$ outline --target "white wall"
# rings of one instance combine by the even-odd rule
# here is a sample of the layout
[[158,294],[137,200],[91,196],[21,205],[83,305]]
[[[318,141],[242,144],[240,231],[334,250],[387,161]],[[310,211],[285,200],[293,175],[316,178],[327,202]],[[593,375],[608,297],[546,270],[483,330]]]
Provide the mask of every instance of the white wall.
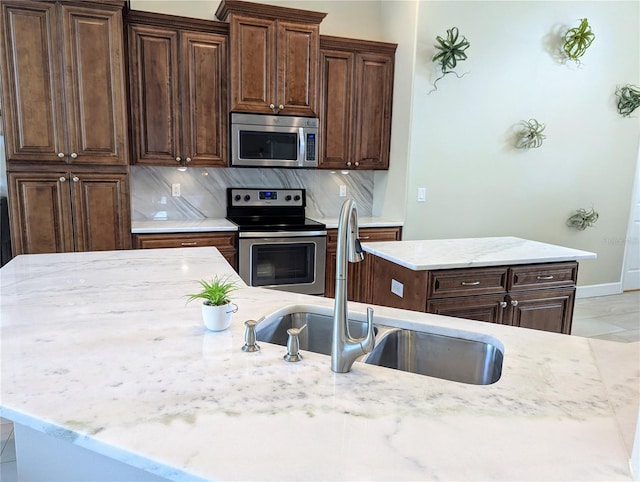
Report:
[[[579,284],[619,283],[640,128],[639,115],[625,119],[615,111],[615,85],[640,82],[640,2],[616,2],[420,1],[418,14],[417,57],[413,97],[405,238],[410,239],[513,235],[598,252],[598,260],[581,262]],[[468,74],[460,80],[452,75],[438,82],[438,90],[429,95],[435,76],[433,57],[435,37],[455,25],[469,39],[468,60],[459,64],[458,72]],[[576,26],[582,17],[587,17],[597,37],[580,65],[558,63],[548,51],[557,30],[566,31],[567,26]],[[512,125],[533,117],[546,124],[546,140],[541,148],[524,151],[512,148]],[[594,205],[601,215],[595,227],[579,232],[564,225],[573,210]],[[427,203],[417,203],[414,193],[421,186],[427,187]]]

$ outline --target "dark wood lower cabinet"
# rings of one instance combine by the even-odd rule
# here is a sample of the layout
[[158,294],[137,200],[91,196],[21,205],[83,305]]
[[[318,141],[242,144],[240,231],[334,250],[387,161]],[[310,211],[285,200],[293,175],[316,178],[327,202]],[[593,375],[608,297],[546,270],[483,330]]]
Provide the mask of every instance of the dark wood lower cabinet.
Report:
[[172,248],[183,247],[200,247],[207,246],[216,247],[234,269],[237,269],[237,246],[235,233],[169,233],[165,234],[133,234],[133,244],[135,249]]
[[[570,334],[574,306],[578,263],[574,262],[548,263],[480,268],[467,268],[427,271],[414,271],[377,257],[374,262],[373,295],[372,304],[427,312],[436,314],[560,333]],[[397,295],[398,286],[402,286],[402,296]],[[392,282],[396,285],[395,294],[392,289]]]
[[[348,263],[348,272],[347,297],[349,301],[356,301],[371,304],[373,295],[374,260],[375,256],[365,253],[364,261],[357,263]],[[328,229],[327,234],[327,246],[325,280],[325,297],[335,297],[337,233],[337,229]],[[386,228],[359,228],[359,237],[361,242],[386,241],[396,241],[401,239],[401,227],[390,227]]]
[[54,172],[10,172],[8,176],[10,199],[12,246],[14,255],[79,251],[129,249],[131,245],[129,197],[127,175],[122,173],[103,173],[76,171]]

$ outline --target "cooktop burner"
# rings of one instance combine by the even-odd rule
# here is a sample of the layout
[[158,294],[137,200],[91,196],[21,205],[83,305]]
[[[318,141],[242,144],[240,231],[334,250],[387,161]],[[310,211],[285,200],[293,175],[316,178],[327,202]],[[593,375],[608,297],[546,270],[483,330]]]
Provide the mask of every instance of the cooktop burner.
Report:
[[227,219],[237,225],[239,231],[301,231],[322,230],[326,229],[326,225],[305,217],[306,193],[305,189],[263,189],[227,188]]

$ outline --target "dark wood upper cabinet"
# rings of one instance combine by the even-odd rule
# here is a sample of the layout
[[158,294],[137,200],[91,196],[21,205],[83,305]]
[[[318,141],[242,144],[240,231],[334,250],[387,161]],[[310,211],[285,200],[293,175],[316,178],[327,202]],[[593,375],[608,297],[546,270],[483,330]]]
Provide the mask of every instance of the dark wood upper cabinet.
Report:
[[222,20],[229,20],[231,48],[231,111],[309,116],[318,116],[317,102],[319,45],[319,24],[326,14],[321,13],[232,0],[222,0],[215,16]]
[[34,162],[56,164],[80,164],[127,165],[126,96],[124,86],[122,7],[124,3],[106,2],[102,5],[96,4],[46,2],[2,0],[2,74],[7,162]]
[[330,169],[389,169],[389,160],[394,68],[396,44],[320,36],[320,126],[319,167]]
[[176,166],[182,159],[190,166],[226,166],[228,162],[227,143],[228,116],[227,87],[228,27],[225,23],[141,12],[135,12],[128,15],[129,60],[133,163]]

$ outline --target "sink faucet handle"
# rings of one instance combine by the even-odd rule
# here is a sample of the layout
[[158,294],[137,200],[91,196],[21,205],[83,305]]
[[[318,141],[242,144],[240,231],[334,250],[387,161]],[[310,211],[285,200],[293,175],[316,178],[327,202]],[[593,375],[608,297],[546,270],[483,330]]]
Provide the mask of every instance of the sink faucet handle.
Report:
[[255,352],[260,350],[259,346],[256,342],[256,337],[255,328],[259,321],[253,320],[247,320],[244,322],[245,328],[245,344],[242,348],[243,351],[248,352]]
[[297,362],[302,360],[302,356],[299,352],[300,346],[299,338],[299,334],[306,328],[306,324],[300,328],[291,328],[287,330],[289,337],[287,343],[287,354],[284,355],[284,360],[291,362]]
[[374,311],[371,307],[367,307],[367,333],[364,339],[361,340],[361,346],[364,354],[370,353],[375,346],[375,334],[374,330],[373,315]]

